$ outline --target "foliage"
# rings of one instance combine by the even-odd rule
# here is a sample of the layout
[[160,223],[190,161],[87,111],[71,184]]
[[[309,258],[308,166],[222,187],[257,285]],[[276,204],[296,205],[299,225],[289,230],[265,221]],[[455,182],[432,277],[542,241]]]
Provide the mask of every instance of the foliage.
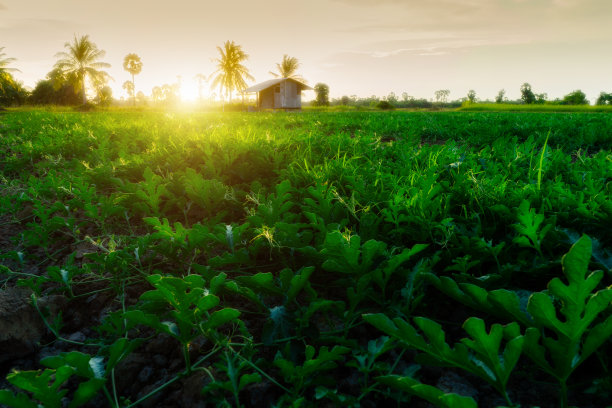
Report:
[[9,67],[9,64],[15,61],[15,58],[8,58],[4,56],[6,55],[3,51],[5,47],[0,47],[0,106],[3,106],[23,103],[27,94],[21,83],[17,82],[11,73],[19,70]]
[[316,106],[328,106],[329,104],[329,86],[323,83],[318,83],[314,86],[314,90],[316,94]]
[[563,104],[572,105],[587,105],[590,103],[589,102],[586,98],[586,94],[580,90],[576,90],[564,96],[563,100],[562,101]]
[[477,102],[477,98],[476,93],[474,90],[469,90],[467,96],[467,101],[472,104]]
[[393,104],[386,100],[379,101],[376,105],[377,108],[383,110],[390,110],[395,108],[395,106]]
[[248,59],[248,55],[243,51],[241,46],[236,44],[232,41],[227,40],[222,47],[217,47],[220,57],[214,60],[216,64],[217,69],[211,76],[216,75],[212,81],[211,88],[219,87],[221,94],[225,89],[225,94],[229,96],[230,103],[232,99],[232,92],[235,90],[242,91],[247,87],[245,79],[254,80],[247,69],[242,63]]
[[[20,406],[85,404],[128,408],[157,401],[180,406],[206,401],[219,406],[390,406],[415,404],[418,397],[440,407],[475,406],[472,398],[435,386],[442,378],[434,366],[445,365],[474,384],[480,404],[550,405],[550,397],[534,390],[542,388],[560,393],[562,404],[606,406],[609,391],[611,242],[610,159],[612,123],[605,114],[590,115],[591,107],[564,107],[584,114],[531,113],[535,105],[521,105],[525,112],[312,112],[271,114],[93,111],[85,115],[70,111],[12,110],[3,114],[0,126],[0,178],[3,184],[0,206],[5,237],[0,256],[0,280],[4,288],[25,287],[33,292],[32,305],[49,331],[43,342],[57,341],[40,362],[6,361],[18,371],[9,377],[10,388],[0,390],[0,404]],[[51,298],[63,305],[60,312],[46,306]],[[87,337],[82,342],[70,335],[78,330]],[[176,392],[194,387],[206,394]],[[387,98],[409,104],[409,96]],[[143,369],[144,375],[123,375]]]
[[285,54],[281,62],[276,64],[277,72],[270,72],[274,77],[287,78],[292,78],[301,82],[304,82],[303,78],[295,73],[300,68],[300,63],[296,57],[291,57]]
[[505,96],[506,91],[503,89],[501,89],[498,93],[495,99],[495,103],[499,104],[503,103],[507,100]]
[[525,83],[520,87],[521,97],[522,101],[526,104],[534,104],[536,101],[536,97],[532,90],[531,86],[529,83]]
[[612,93],[601,92],[596,102],[596,105],[612,105]]
[[126,88],[125,83],[123,84],[124,89],[128,90],[128,94],[132,96],[134,105],[135,105],[136,101],[135,94],[135,82],[134,77],[141,72],[143,64],[140,58],[137,54],[133,53],[129,53],[124,57],[123,66],[124,70],[130,73],[132,77],[131,86],[131,93],[130,89]]
[[110,68],[110,64],[97,61],[105,56],[105,51],[98,49],[95,43],[91,42],[88,35],[84,35],[79,38],[75,36],[72,43],[67,42],[64,46],[68,51],[56,53],[56,57],[59,58],[54,67],[63,78],[74,87],[76,92],[81,92],[83,105],[87,102],[86,88],[88,79],[95,88],[103,86],[110,77],[103,69]]

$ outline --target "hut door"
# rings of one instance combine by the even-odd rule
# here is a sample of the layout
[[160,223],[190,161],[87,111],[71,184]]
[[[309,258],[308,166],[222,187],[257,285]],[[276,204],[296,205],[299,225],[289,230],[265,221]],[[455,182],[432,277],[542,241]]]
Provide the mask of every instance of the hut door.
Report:
[[280,85],[276,85],[274,91],[274,109],[281,108],[282,106],[280,89]]

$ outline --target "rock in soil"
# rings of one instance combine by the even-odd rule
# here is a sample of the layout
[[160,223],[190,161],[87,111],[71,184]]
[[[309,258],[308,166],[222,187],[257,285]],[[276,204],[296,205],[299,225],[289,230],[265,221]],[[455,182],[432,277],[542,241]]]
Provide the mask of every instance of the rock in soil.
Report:
[[[25,288],[10,287],[4,290],[0,290],[0,363],[11,360],[33,353],[38,349],[40,341],[46,332],[44,324],[40,316],[30,302],[30,290]],[[39,299],[39,307],[49,307],[54,314],[59,305],[54,301],[59,301],[57,295],[49,298]]]

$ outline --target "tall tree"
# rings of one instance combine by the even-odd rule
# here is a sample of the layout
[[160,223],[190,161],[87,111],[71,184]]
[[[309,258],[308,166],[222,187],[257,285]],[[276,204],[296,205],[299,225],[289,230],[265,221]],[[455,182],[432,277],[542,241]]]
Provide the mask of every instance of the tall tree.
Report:
[[125,81],[122,85],[122,87],[128,94],[132,99],[134,99],[135,93],[134,85],[133,82],[129,81]]
[[229,92],[229,99],[231,103],[233,90],[242,90],[247,87],[245,79],[254,80],[249,71],[242,63],[248,59],[248,55],[241,49],[243,48],[232,41],[226,41],[222,47],[217,47],[220,57],[214,60],[217,64],[217,70],[211,76],[215,76],[211,85],[212,88],[219,86],[221,93],[225,90],[226,96]]
[[8,58],[3,51],[5,47],[0,47],[0,93],[5,94],[6,92],[5,88],[12,87],[15,82],[11,72],[18,72],[18,69],[9,67],[9,65],[15,61],[15,58]]
[[77,92],[81,91],[83,104],[87,103],[86,88],[88,79],[94,83],[104,83],[110,78],[109,74],[101,69],[110,68],[111,65],[105,62],[98,61],[105,56],[105,51],[98,49],[95,43],[91,42],[88,35],[84,35],[79,38],[75,36],[73,42],[67,42],[64,46],[67,51],[63,52],[57,53],[55,57],[60,58],[56,63],[54,67],[64,78],[72,84]]
[[5,57],[6,55],[3,51],[5,47],[0,47],[0,72],[10,72],[19,71],[18,69],[9,67],[7,66],[12,63],[17,60],[15,58],[11,58]]
[[443,89],[435,91],[435,96],[436,102],[441,103],[446,103],[449,95],[450,95],[450,90],[446,89]]
[[132,90],[133,101],[134,106],[135,104],[135,96],[134,98],[135,90],[135,82],[134,77],[141,72],[143,64],[140,57],[136,53],[131,53],[126,55],[124,59],[123,66],[124,70],[128,71],[132,77],[132,85],[133,91]]
[[0,106],[18,104],[22,104],[26,100],[28,93],[21,82],[16,80],[12,74],[12,72],[19,72],[19,70],[8,66],[17,59],[6,57],[6,55],[3,51],[5,47],[0,47]]
[[329,86],[323,83],[318,83],[314,86],[314,90],[316,94],[316,97],[315,102],[316,106],[328,106],[329,104]]
[[198,83],[198,91],[199,101],[201,104],[203,97],[203,93],[202,91],[203,87],[203,83],[207,81],[206,75],[199,73],[194,76],[194,79],[196,79]]
[[301,75],[297,75],[296,72],[300,66],[298,59],[294,57],[289,57],[286,53],[283,58],[281,63],[277,63],[276,66],[277,72],[269,71],[273,76],[283,78],[292,78],[304,82],[304,81]]
[[536,96],[533,92],[530,84],[528,83],[524,83],[521,87],[520,89],[521,93],[521,98],[525,104],[532,104],[536,102]]
[[476,92],[472,89],[468,91],[467,96],[467,101],[472,104],[477,102],[477,99]]

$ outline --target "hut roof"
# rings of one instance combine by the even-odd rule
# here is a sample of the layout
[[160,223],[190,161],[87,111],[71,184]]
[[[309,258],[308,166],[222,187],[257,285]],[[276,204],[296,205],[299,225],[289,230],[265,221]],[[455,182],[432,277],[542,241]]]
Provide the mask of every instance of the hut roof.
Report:
[[281,82],[286,81],[292,81],[298,83],[302,89],[309,90],[314,89],[308,86],[303,83],[292,78],[276,78],[278,79],[273,79],[266,81],[260,83],[252,86],[244,90],[245,93],[250,93],[259,92],[281,83]]

